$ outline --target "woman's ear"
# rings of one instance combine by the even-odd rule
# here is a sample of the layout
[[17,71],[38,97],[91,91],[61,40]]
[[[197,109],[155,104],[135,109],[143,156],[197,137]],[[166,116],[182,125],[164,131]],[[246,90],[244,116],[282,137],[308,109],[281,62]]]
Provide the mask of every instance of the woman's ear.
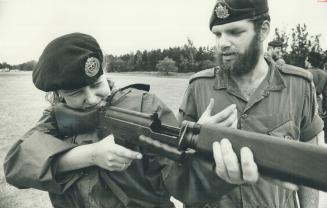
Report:
[[266,20],[262,23],[260,33],[260,41],[262,42],[266,39],[269,34],[270,30],[270,22]]

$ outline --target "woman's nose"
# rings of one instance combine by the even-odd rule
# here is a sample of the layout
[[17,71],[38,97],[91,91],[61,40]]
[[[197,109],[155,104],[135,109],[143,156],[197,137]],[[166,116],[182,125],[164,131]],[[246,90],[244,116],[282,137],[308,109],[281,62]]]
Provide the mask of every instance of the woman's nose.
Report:
[[90,105],[94,105],[98,104],[99,100],[100,100],[95,91],[96,90],[91,89],[93,88],[87,87],[84,89],[85,95],[85,100],[86,104]]

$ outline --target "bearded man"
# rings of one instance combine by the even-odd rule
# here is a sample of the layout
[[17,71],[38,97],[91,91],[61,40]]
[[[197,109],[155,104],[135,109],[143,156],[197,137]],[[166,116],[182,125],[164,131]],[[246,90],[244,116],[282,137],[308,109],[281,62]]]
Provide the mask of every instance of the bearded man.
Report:
[[[179,121],[186,120],[197,121],[201,123],[213,123],[234,128],[282,137],[282,138],[317,144],[323,128],[323,123],[317,114],[316,103],[316,98],[311,75],[303,69],[285,64],[279,65],[264,57],[263,44],[270,32],[270,19],[267,0],[219,0],[215,5],[210,21],[210,29],[217,39],[218,57],[218,67],[199,72],[192,76],[180,107],[178,117]],[[256,155],[252,155],[250,148],[242,148],[239,160],[232,148],[232,145],[227,138],[213,145],[216,164],[214,170],[223,181],[236,186],[224,195],[202,204],[186,204],[187,207],[217,207],[222,208],[229,207],[261,207],[290,208],[299,206],[296,199],[298,195],[301,208],[318,207],[318,191],[304,187],[298,187],[298,190],[290,189],[265,177],[257,177],[257,168],[255,161]]]

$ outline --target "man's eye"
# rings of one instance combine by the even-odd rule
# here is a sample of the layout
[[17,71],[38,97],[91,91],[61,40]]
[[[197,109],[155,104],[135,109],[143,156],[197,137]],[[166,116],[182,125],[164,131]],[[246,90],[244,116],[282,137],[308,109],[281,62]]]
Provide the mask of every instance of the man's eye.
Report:
[[216,38],[220,38],[221,37],[221,33],[215,33]]
[[235,36],[238,36],[242,34],[244,32],[242,31],[231,31],[231,34]]

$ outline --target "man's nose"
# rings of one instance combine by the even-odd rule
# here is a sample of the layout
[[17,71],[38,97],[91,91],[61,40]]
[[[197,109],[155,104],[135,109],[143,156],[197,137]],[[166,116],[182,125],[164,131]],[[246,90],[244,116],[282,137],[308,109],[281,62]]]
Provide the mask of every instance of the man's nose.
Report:
[[231,46],[231,43],[229,39],[228,35],[224,34],[221,34],[220,38],[218,40],[218,44],[219,48],[223,51]]

